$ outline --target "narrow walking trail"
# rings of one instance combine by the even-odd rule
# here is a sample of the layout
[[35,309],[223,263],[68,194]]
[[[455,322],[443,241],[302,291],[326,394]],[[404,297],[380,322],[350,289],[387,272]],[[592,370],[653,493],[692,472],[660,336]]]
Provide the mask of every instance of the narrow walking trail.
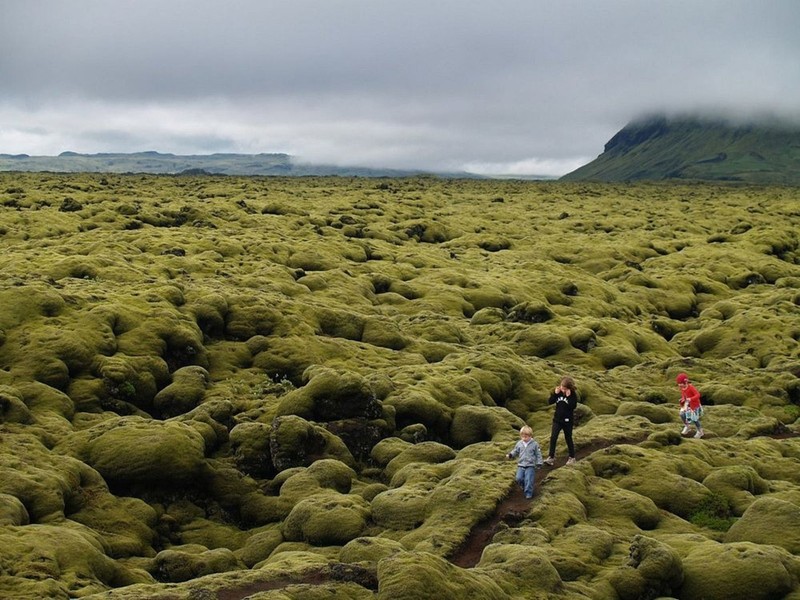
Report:
[[[545,464],[536,471],[536,481],[533,499],[526,499],[516,482],[511,482],[509,494],[497,505],[494,515],[490,518],[476,526],[464,542],[449,558],[450,562],[460,567],[467,568],[472,568],[479,562],[484,548],[490,543],[502,524],[516,526],[526,517],[531,505],[539,495],[549,473],[558,468],[573,468],[565,465],[567,457],[565,456],[556,459],[555,465],[551,466]],[[576,449],[576,458],[580,460],[596,451],[612,445],[638,443],[644,439],[642,436],[637,438],[607,443],[601,442],[584,446]]]

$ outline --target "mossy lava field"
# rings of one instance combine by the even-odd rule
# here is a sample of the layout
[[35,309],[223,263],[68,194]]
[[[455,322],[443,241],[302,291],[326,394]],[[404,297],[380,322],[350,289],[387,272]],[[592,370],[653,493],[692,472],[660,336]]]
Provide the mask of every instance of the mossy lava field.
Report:
[[[698,184],[608,184],[436,179],[300,178],[1,173],[0,183],[0,598],[113,600],[420,599],[800,599],[800,192],[799,188]],[[546,451],[552,418],[547,396],[566,374],[574,378],[580,397],[574,434],[579,461],[567,467],[563,437],[559,439],[555,467],[541,470],[533,500],[523,500],[514,480],[516,464],[506,458],[526,423]],[[675,376],[683,371],[704,399],[703,439],[682,435]],[[472,560],[462,558],[470,538],[494,521]]]

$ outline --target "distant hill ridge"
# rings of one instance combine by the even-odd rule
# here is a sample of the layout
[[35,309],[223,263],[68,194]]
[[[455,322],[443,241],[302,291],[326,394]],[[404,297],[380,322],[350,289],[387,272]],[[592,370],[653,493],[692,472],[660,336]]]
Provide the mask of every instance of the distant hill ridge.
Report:
[[775,121],[736,122],[710,118],[686,116],[678,117],[654,116],[629,123],[606,143],[603,153],[591,162],[562,177],[562,181],[592,181],[679,180],[726,181],[765,184],[800,185],[800,125]]
[[[291,176],[328,176],[395,177],[428,174],[418,170],[404,170],[384,168],[348,167],[307,163],[295,160],[291,155],[280,153],[241,154],[231,153],[218,153],[206,155],[178,155],[153,151],[130,153],[112,153],[82,154],[66,150],[57,156],[30,156],[26,154],[0,154],[0,171],[60,172],[65,173],[90,172],[109,173],[188,174]],[[468,173],[440,175],[470,177]]]

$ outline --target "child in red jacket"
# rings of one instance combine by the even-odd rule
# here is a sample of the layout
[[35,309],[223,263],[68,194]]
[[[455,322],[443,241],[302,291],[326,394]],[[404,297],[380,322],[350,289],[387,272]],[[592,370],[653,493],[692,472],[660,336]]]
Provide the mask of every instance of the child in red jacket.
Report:
[[688,376],[684,373],[680,373],[676,378],[676,382],[681,390],[680,407],[680,412],[684,425],[683,429],[680,434],[684,435],[690,433],[690,425],[694,425],[696,428],[695,438],[702,438],[704,434],[700,420],[703,414],[703,409],[699,392],[689,381]]

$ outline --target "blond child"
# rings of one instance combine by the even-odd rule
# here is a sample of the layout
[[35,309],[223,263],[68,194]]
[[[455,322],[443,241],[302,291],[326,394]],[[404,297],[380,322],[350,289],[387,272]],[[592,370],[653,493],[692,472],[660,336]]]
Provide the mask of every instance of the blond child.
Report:
[[540,447],[537,441],[532,438],[532,429],[526,425],[520,429],[520,439],[511,451],[507,455],[507,459],[518,458],[517,464],[516,483],[522,487],[525,497],[529,499],[533,497],[535,482],[535,478],[536,468],[542,466],[542,456]]

